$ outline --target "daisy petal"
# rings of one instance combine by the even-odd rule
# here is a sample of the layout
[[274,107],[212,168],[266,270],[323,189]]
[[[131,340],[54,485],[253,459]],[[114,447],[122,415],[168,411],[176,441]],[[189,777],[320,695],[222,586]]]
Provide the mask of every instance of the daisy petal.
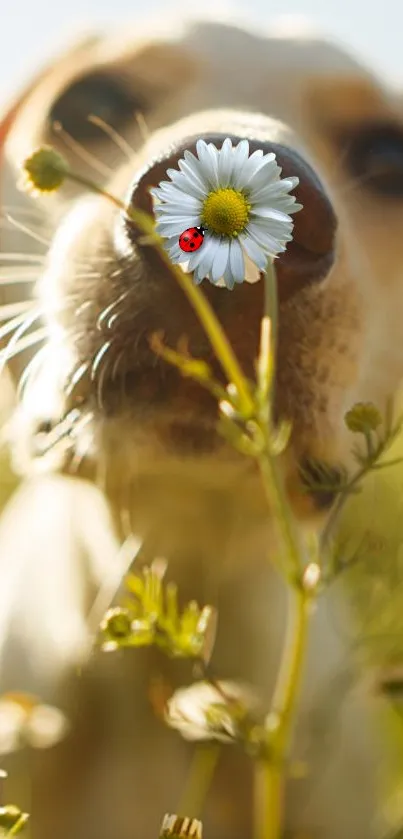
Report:
[[211,274],[211,280],[213,283],[219,280],[223,275],[228,263],[229,253],[229,244],[228,240],[223,238],[218,245],[213,261],[212,265]]
[[235,171],[232,180],[232,184],[235,189],[243,188],[255,170],[258,161],[260,161],[263,157],[263,150],[258,149],[247,159],[241,169]]
[[257,266],[260,270],[265,271],[267,263],[267,258],[262,248],[249,237],[242,233],[239,238],[242,246],[247,254],[250,258]]
[[256,263],[251,260],[249,256],[245,253],[245,281],[249,284],[254,284],[261,280],[261,271],[256,265]]
[[184,159],[177,164],[181,163],[180,168],[187,173],[191,173],[194,178],[206,189],[208,185],[208,183],[203,173],[203,168],[198,158],[192,153],[188,149],[184,153]]
[[228,286],[225,279],[224,276],[214,283],[215,288],[227,288],[230,290],[232,290],[234,286],[233,280],[231,284],[231,279]]
[[172,205],[172,212],[169,212],[168,208],[166,207],[156,210],[155,210],[154,214],[157,222],[163,222],[169,219],[184,218],[186,213],[186,218],[192,217],[195,218],[200,218],[200,211],[197,209],[188,208],[187,206]]
[[269,159],[254,172],[248,183],[248,189],[252,190],[261,188],[271,183],[280,176],[281,171],[277,165],[275,159],[270,159],[271,156],[267,155]]
[[202,140],[199,140],[196,145],[197,152],[203,176],[207,182],[211,187],[216,188],[217,180],[217,169],[218,165],[214,156],[210,150],[208,145]]
[[[189,152],[185,153],[185,159],[178,162],[178,164],[180,171],[178,175],[184,176],[191,182],[195,189],[199,191],[201,195],[205,196],[208,189],[208,182],[204,176],[199,162],[197,158]],[[189,157],[186,156],[188,153]]]
[[[231,270],[230,266],[228,265],[225,271],[222,280],[223,287],[224,286],[230,290],[234,288],[235,283],[235,279]],[[216,284],[219,286],[220,282]]]
[[214,181],[213,182],[214,187],[217,188],[220,186],[218,175],[218,169],[219,153],[217,148],[210,142],[208,145],[208,150],[211,158],[212,164],[212,169]]
[[193,272],[200,263],[203,257],[203,253],[204,244],[195,252],[189,253],[188,270],[189,272]]
[[274,209],[265,207],[261,207],[252,210],[251,215],[253,216],[255,215],[262,218],[270,219],[281,222],[291,222],[292,220],[290,216],[279,210]]
[[[244,167],[242,175],[243,186],[252,189],[255,182],[262,170],[268,169],[272,170],[276,169],[275,156],[273,153],[268,155],[262,155],[259,159],[253,160],[254,154],[249,158]],[[257,152],[253,153],[257,155]]]
[[252,227],[256,230],[264,234],[268,234],[280,240],[288,240],[292,237],[292,233],[294,225],[292,221],[285,223],[276,222],[272,220],[256,217],[252,217],[249,222],[248,229]]
[[245,270],[243,252],[240,244],[237,239],[232,239],[230,243],[229,262],[230,270],[235,282],[242,283],[244,279]]
[[169,237],[177,235],[179,236],[186,230],[191,227],[198,226],[200,225],[200,216],[194,216],[192,217],[188,216],[182,218],[178,217],[161,221],[160,220],[156,226],[156,230],[162,237]]
[[255,204],[262,202],[268,204],[273,200],[277,200],[285,196],[290,199],[295,197],[288,194],[291,188],[288,183],[293,180],[297,180],[299,179],[291,179],[278,180],[268,185],[258,188],[260,189],[254,188],[250,193],[250,199]]
[[263,234],[256,229],[252,224],[248,228],[248,232],[250,239],[256,243],[265,253],[271,256],[275,256],[285,249],[278,240],[266,233]]
[[248,140],[241,140],[238,144],[234,150],[233,169],[234,172],[240,172],[244,165],[248,157],[249,153],[249,144]]
[[184,252],[178,247],[174,249],[169,250],[169,256],[172,261],[177,264],[182,262],[184,257]]
[[201,279],[205,278],[211,271],[213,260],[219,240],[216,238],[206,233],[201,251],[203,251],[202,258],[195,270],[195,275],[201,277]]
[[234,152],[232,146],[232,142],[230,138],[226,138],[222,146],[218,163],[218,182],[220,187],[226,187],[229,185],[231,177],[234,158]]
[[161,191],[161,199],[168,204],[160,206],[160,211],[168,208],[172,204],[173,205],[178,204],[179,206],[193,208],[198,210],[202,205],[202,201],[172,186],[171,189],[165,189]]

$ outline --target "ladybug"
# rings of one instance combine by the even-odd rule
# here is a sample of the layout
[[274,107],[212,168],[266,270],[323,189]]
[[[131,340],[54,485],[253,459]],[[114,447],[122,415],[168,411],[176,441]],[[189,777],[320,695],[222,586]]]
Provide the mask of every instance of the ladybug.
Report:
[[203,243],[204,237],[204,228],[200,226],[201,227],[193,227],[186,230],[180,235],[179,240],[179,245],[182,250],[188,253],[194,252],[200,248]]

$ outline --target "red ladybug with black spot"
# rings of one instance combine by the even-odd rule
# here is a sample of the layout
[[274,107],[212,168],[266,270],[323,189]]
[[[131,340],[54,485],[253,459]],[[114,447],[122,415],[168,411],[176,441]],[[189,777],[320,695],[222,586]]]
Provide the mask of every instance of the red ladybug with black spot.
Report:
[[182,250],[187,253],[191,253],[196,251],[200,248],[203,243],[204,239],[204,228],[201,226],[197,227],[193,227],[186,230],[180,235],[179,240],[179,245]]

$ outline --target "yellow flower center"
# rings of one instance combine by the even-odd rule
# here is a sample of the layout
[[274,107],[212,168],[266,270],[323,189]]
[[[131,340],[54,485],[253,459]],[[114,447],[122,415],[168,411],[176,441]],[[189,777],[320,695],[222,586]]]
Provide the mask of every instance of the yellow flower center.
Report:
[[231,188],[220,188],[215,191],[210,193],[204,202],[202,214],[202,225],[214,233],[229,236],[236,237],[245,227],[248,222],[251,206],[243,193]]

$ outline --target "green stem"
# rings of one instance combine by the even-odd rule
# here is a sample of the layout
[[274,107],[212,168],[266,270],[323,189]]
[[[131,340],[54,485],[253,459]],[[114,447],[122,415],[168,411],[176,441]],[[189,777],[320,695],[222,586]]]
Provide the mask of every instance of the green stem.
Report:
[[273,264],[268,261],[264,277],[264,308],[261,325],[259,356],[257,366],[257,398],[259,402],[261,414],[269,421],[275,381],[275,363],[277,347],[277,329],[278,309],[276,276]]
[[299,586],[302,569],[300,550],[289,511],[285,493],[275,459],[267,452],[263,452],[258,458],[258,464],[266,497],[275,523],[280,533],[284,556],[283,565],[287,579],[292,586]]
[[312,595],[302,588],[290,587],[288,591],[290,600],[288,614],[288,624],[280,672],[274,694],[272,710],[267,717],[266,725],[273,756],[258,765],[256,783],[256,839],[280,839],[283,827],[283,807],[287,760],[291,740],[292,726],[304,663],[308,633],[310,605]]
[[236,388],[241,413],[248,415],[253,412],[254,402],[246,379],[223,329],[207,299],[200,290],[184,272],[171,263],[168,255],[164,251],[161,255],[164,261],[173,272],[175,277],[197,314],[201,322],[219,361],[228,379]]
[[276,274],[274,264],[269,260],[267,264],[265,275],[264,277],[265,291],[264,316],[269,318],[271,322],[271,336],[272,340],[271,349],[271,354],[274,360],[277,356],[278,324],[278,299]]
[[280,839],[283,826],[283,809],[287,761],[292,731],[292,725],[303,668],[308,634],[309,605],[314,593],[304,588],[303,579],[303,558],[291,516],[283,484],[276,461],[271,452],[270,440],[272,421],[271,413],[277,341],[277,293],[274,267],[269,265],[265,275],[265,303],[264,320],[270,321],[271,329],[269,344],[263,323],[258,369],[260,402],[258,428],[265,444],[257,458],[264,490],[272,516],[279,533],[282,552],[282,567],[288,587],[287,628],[280,668],[272,702],[272,708],[266,719],[266,726],[269,755],[267,759],[258,764],[256,774],[255,830],[257,839]]
[[193,756],[185,789],[180,802],[178,810],[179,815],[186,816],[190,818],[199,818],[202,814],[204,805],[213,777],[221,751],[220,745],[214,744],[196,746]]

